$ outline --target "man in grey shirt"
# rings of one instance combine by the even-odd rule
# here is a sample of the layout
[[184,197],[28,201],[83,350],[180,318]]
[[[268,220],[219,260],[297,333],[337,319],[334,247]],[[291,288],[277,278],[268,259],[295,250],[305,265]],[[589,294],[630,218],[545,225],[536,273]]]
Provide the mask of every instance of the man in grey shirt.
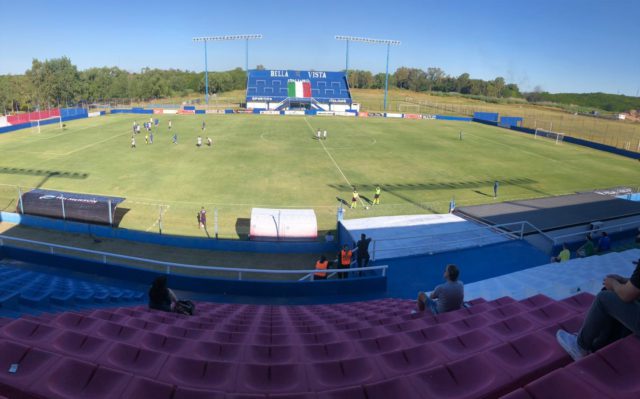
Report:
[[464,288],[462,282],[458,281],[460,272],[456,265],[450,264],[445,267],[444,277],[446,282],[436,287],[428,297],[421,292],[418,296],[418,309],[424,309],[424,303],[420,303],[426,300],[426,303],[434,314],[443,313],[460,309],[464,299]]

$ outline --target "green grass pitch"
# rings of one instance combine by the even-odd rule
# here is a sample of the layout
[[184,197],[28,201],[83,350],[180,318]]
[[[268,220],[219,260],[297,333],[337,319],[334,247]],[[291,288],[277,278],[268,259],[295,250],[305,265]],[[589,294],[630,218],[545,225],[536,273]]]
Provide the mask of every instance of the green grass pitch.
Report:
[[[500,180],[499,201],[547,196],[624,185],[636,187],[640,181],[640,168],[637,161],[565,143],[557,145],[552,141],[477,123],[369,118],[233,115],[157,115],[161,122],[154,130],[154,145],[144,145],[144,130],[136,137],[137,149],[129,148],[133,121],[149,120],[150,115],[111,115],[68,122],[64,132],[56,125],[43,126],[39,134],[35,128],[0,135],[0,210],[16,210],[17,184],[23,188],[38,187],[127,197],[121,207],[129,209],[119,226],[146,231],[158,231],[158,220],[161,213],[164,234],[203,235],[197,226],[196,213],[204,205],[209,212],[209,231],[213,234],[214,208],[218,211],[219,237],[245,236],[252,207],[295,208],[312,208],[316,211],[320,231],[334,228],[339,199],[351,200],[351,185],[357,186],[364,202],[372,200],[375,183],[382,186],[381,205],[366,209],[361,202],[355,210],[347,209],[345,218],[440,212],[447,212],[450,199],[454,197],[458,206],[493,202],[493,180]],[[213,147],[196,147],[197,135],[213,138]],[[314,140],[314,133],[317,128],[328,131],[327,141]],[[174,131],[178,134],[178,144],[171,144]],[[200,128],[203,119],[208,124],[204,133]],[[168,132],[169,118],[173,121],[173,130]]]

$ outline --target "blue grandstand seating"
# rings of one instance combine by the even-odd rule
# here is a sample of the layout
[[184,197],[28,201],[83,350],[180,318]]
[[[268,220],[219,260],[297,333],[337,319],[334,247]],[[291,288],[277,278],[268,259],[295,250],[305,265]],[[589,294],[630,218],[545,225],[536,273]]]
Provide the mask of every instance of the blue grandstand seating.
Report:
[[134,304],[146,300],[144,292],[116,287],[69,277],[64,277],[7,266],[0,264],[0,316],[7,316],[14,317],[21,313],[35,313],[47,311],[57,311],[81,309],[86,307],[113,306],[128,303]]
[[288,97],[287,85],[289,80],[308,80],[311,85],[311,97],[316,101],[322,103],[333,103],[350,104],[352,99],[344,72],[329,72],[287,71],[251,70],[249,72],[248,85],[246,93],[247,97],[247,101],[261,101],[275,103],[279,103],[285,101]]

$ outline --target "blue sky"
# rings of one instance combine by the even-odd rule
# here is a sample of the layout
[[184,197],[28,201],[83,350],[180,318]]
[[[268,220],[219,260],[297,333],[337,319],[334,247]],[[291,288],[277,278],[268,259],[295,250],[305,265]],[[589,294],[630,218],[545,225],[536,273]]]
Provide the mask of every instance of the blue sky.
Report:
[[[0,0],[1,19],[0,32],[0,74],[20,74],[30,67],[32,58],[46,59],[66,55],[81,69],[96,66],[115,66],[138,72],[142,67],[204,70],[203,46],[191,42],[193,36],[248,33],[263,33],[264,39],[250,44],[250,67],[261,64],[270,69],[300,69],[339,70],[345,67],[345,44],[333,39],[338,34],[401,40],[402,45],[391,50],[390,72],[401,66],[425,68],[436,65],[452,76],[467,72],[474,78],[491,79],[499,75],[528,91],[538,86],[550,92],[604,92],[637,95],[640,85],[640,0],[595,1],[591,0],[522,0],[324,1],[184,1],[117,1],[111,2],[73,1],[20,1]],[[244,65],[244,43],[228,42],[209,45],[209,70],[224,70]],[[385,65],[385,47],[353,43],[350,50],[350,67],[382,72]]]

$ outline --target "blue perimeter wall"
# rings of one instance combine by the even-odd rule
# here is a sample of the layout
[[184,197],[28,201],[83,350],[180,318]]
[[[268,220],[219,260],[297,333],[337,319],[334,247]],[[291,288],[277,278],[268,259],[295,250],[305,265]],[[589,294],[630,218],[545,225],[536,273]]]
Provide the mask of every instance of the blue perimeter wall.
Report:
[[102,238],[127,240],[137,242],[196,249],[262,253],[309,253],[326,254],[338,252],[337,240],[331,243],[321,242],[276,242],[202,238],[194,237],[169,235],[132,230],[107,226],[68,221],[37,216],[5,212],[0,212],[0,221],[32,227],[79,234],[88,234]]
[[[84,118],[88,118],[88,113],[87,109],[81,108],[61,108],[60,111],[62,122],[66,121]],[[0,127],[0,134],[22,129],[33,127],[31,123],[22,124]],[[41,122],[40,123],[41,126],[57,123],[60,121],[56,119],[49,119]]]
[[[274,281],[238,280],[170,274],[168,279],[172,289],[202,293],[254,296],[285,297],[307,297],[311,296],[322,297],[349,294],[357,295],[361,294],[382,293],[386,292],[387,286],[387,278],[381,276],[363,277],[350,279],[317,281]],[[144,284],[150,284],[160,273],[149,270],[140,269],[117,264],[103,263],[67,256],[56,255],[25,249],[5,246],[0,248],[0,258],[5,257],[17,260],[64,269],[76,272],[87,273]]]

